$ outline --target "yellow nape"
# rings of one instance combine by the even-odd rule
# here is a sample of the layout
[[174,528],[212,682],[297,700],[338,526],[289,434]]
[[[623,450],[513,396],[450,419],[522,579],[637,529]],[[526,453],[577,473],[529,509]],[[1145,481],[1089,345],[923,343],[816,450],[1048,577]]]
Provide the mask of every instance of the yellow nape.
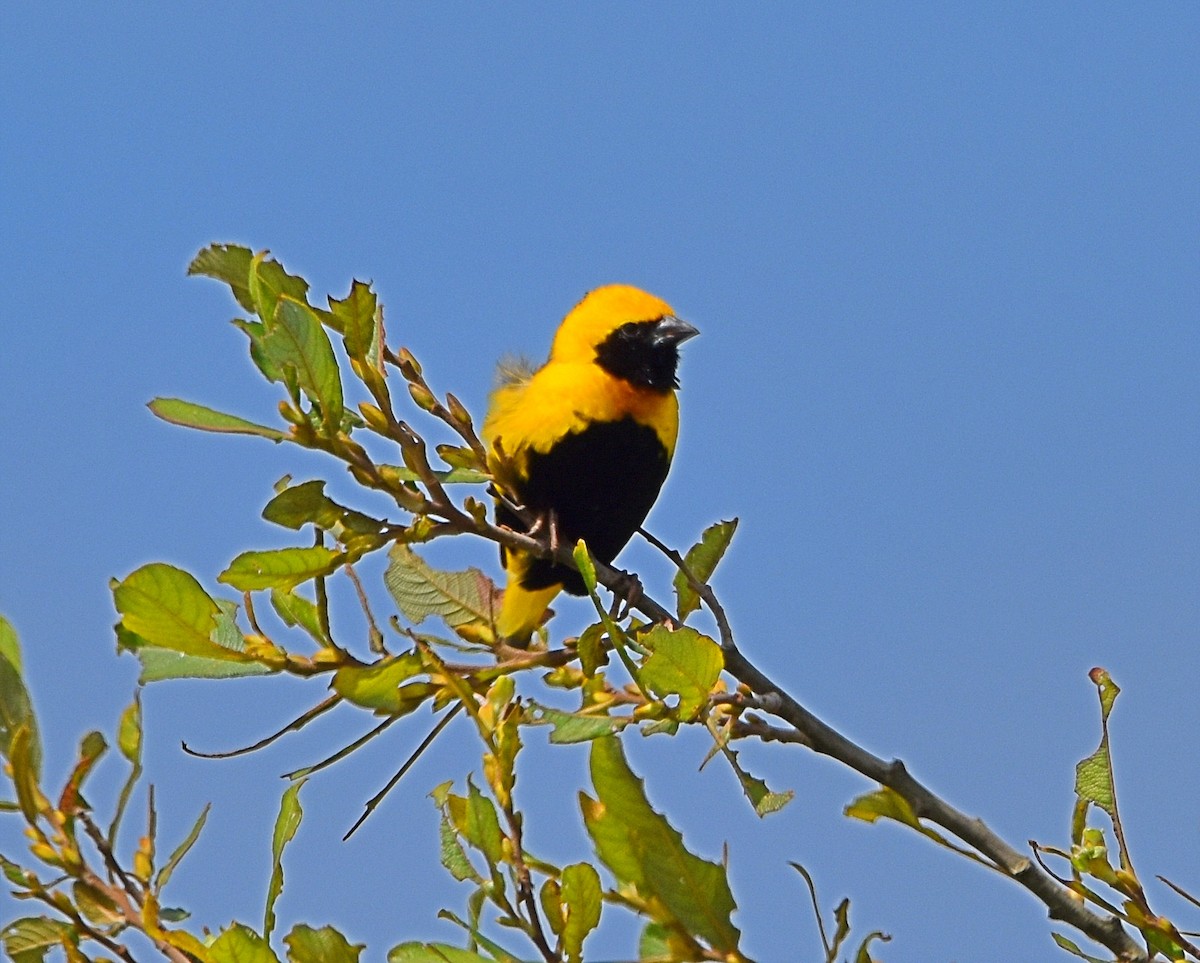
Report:
[[501,609],[496,626],[497,634],[510,645],[522,648],[526,647],[533,632],[541,624],[549,604],[561,590],[561,585],[555,585],[544,589],[528,590],[521,588],[518,581],[510,572],[509,581],[504,593]]
[[588,363],[594,359],[597,347],[611,333],[626,323],[652,321],[675,313],[668,304],[657,297],[631,285],[613,284],[594,289],[587,294],[564,319],[555,336],[550,357],[551,361]]

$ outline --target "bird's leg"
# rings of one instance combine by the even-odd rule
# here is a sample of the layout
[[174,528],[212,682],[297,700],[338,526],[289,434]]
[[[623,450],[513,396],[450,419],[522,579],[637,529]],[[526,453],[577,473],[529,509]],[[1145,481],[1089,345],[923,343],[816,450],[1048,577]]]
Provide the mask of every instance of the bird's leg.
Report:
[[537,513],[534,522],[525,533],[532,538],[539,538],[544,531],[547,536],[546,540],[550,554],[555,555],[558,549],[558,530],[557,515],[553,508],[548,508],[543,512]]

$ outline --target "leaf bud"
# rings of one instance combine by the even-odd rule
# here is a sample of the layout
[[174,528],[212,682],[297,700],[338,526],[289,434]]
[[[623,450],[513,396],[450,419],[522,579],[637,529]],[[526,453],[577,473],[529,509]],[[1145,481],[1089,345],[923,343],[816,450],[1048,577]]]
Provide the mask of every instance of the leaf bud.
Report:
[[437,402],[433,394],[423,385],[415,383],[409,383],[409,391],[415,403],[421,408],[426,411],[432,412],[437,406]]

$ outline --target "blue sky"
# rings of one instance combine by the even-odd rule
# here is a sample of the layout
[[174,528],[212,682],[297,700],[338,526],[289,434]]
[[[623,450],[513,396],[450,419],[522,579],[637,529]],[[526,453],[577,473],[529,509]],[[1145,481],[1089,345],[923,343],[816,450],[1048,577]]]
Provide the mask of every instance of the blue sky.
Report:
[[[433,382],[482,412],[496,359],[509,351],[543,357],[558,319],[591,286],[623,280],[657,292],[704,332],[684,349],[681,447],[651,527],[682,546],[718,517],[741,516],[741,528],[717,581],[746,653],[804,703],[882,756],[901,756],[919,777],[1014,842],[1067,843],[1074,765],[1099,738],[1090,666],[1105,665],[1124,688],[1113,721],[1121,799],[1137,867],[1200,890],[1200,773],[1191,756],[1200,724],[1200,456],[1199,11],[1194,5],[911,5],[365,4],[72,6],[10,3],[0,15],[0,264],[7,297],[0,369],[0,609],[19,630],[54,772],[63,773],[84,730],[110,727],[131,696],[137,666],[114,655],[108,580],[153,559],[175,562],[209,583],[238,551],[288,544],[259,514],[278,476],[341,478],[322,460],[250,440],[203,436],[157,422],[143,406],[156,395],[182,396],[258,420],[271,419],[277,397],[252,372],[230,300],[215,283],[183,277],[190,256],[213,240],[267,247],[322,292],[343,296],[353,276],[372,280],[387,306],[390,339],[415,351]],[[812,870],[826,906],[849,894],[856,928],[892,933],[882,959],[980,961],[1054,959],[1045,913],[1018,889],[895,828],[848,823],[840,809],[869,784],[800,749],[748,746],[744,758],[797,800],[761,823],[717,764],[695,772],[707,746],[695,737],[629,741],[633,762],[696,852],[716,858],[726,840],[746,951],[765,961],[815,957],[818,939],[792,859]],[[259,921],[281,774],[361,731],[351,712],[258,757],[219,764],[184,758],[178,740],[220,749],[251,741],[324,694],[290,679],[153,686],[145,696],[164,841],[180,838],[205,800],[215,804],[208,832],[175,879],[173,896],[207,926]],[[437,864],[432,786],[479,764],[465,727],[415,769],[352,842],[339,837],[423,731],[410,724],[304,790],[308,817],[291,854],[281,919],[338,924],[376,959],[399,940],[456,936],[434,913],[467,896]],[[524,794],[533,848],[561,861],[583,857],[575,795],[585,755],[531,739]],[[643,545],[621,557],[661,596],[670,573]],[[613,922],[595,937],[595,958],[633,952],[631,929]],[[497,568],[489,545],[443,550],[437,559]],[[1177,899],[1155,889],[1161,911],[1188,919]],[[578,626],[582,609],[560,604],[562,631]],[[0,895],[3,920],[22,909]]]

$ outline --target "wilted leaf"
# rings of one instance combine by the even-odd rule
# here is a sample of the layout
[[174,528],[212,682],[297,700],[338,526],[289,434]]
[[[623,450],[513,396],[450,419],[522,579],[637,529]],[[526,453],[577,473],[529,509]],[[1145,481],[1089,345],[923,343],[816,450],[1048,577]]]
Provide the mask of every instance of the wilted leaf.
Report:
[[687,626],[672,630],[660,625],[641,635],[639,640],[651,653],[641,669],[640,681],[661,698],[678,695],[677,715],[681,719],[687,721],[695,718],[706,702],[724,667],[723,655],[719,646],[712,640]]
[[470,862],[448,817],[443,813],[440,823],[439,833],[441,862],[456,880],[461,881],[470,879],[478,881],[480,878]]
[[345,559],[345,555],[323,546],[303,547],[293,547],[268,551],[249,551],[238,555],[218,577],[220,581],[242,591],[252,591],[275,588],[289,591],[305,581],[332,574]]
[[754,808],[756,814],[762,817],[785,807],[794,797],[794,791],[775,792],[770,790],[765,781],[748,773],[741,765],[738,759],[738,753],[723,744],[721,750],[735,772],[744,793]]
[[[737,518],[713,524],[706,529],[697,543],[685,555],[684,560],[692,574],[702,583],[707,583],[725,552],[739,524]],[[699,607],[700,601],[699,596],[682,571],[677,571],[673,582],[677,597],[677,614],[680,622]]]
[[417,625],[429,616],[440,616],[452,629],[473,622],[491,625],[498,607],[498,593],[493,583],[479,569],[471,568],[465,571],[447,572],[432,568],[406,545],[397,543],[389,552],[389,563],[384,575],[385,584],[404,616]]
[[907,800],[894,790],[888,787],[887,786],[861,796],[845,808],[844,815],[870,823],[874,823],[880,819],[890,819],[910,827],[940,845],[984,865],[991,865],[974,853],[954,844],[932,828],[921,822]]
[[332,927],[328,926],[318,929],[301,924],[294,927],[284,940],[285,944],[288,948],[288,958],[291,963],[358,963],[364,944],[350,944],[342,934]]
[[630,771],[617,738],[604,738],[593,741],[591,749],[591,773],[598,800],[580,794],[585,823],[602,861],[622,883],[634,885],[642,896],[657,898],[672,920],[722,953],[736,954],[740,933],[731,920],[736,908],[723,865],[698,858],[685,849],[681,835],[647,803],[641,780]]
[[58,809],[67,813],[73,812],[79,804],[79,794],[85,780],[108,747],[103,734],[97,731],[91,731],[82,739],[78,758],[71,774],[60,796]]
[[280,808],[274,827],[272,842],[272,870],[268,888],[263,931],[265,938],[269,939],[276,921],[274,905],[284,886],[284,877],[282,863],[282,855],[287,844],[293,839],[302,819],[303,811],[299,801],[299,793],[306,781],[302,779],[291,784],[282,795]]
[[240,417],[214,410],[198,404],[175,398],[158,398],[147,404],[151,412],[163,420],[173,424],[211,432],[239,434],[263,437],[276,442],[286,441],[289,436],[286,432],[251,422]]

